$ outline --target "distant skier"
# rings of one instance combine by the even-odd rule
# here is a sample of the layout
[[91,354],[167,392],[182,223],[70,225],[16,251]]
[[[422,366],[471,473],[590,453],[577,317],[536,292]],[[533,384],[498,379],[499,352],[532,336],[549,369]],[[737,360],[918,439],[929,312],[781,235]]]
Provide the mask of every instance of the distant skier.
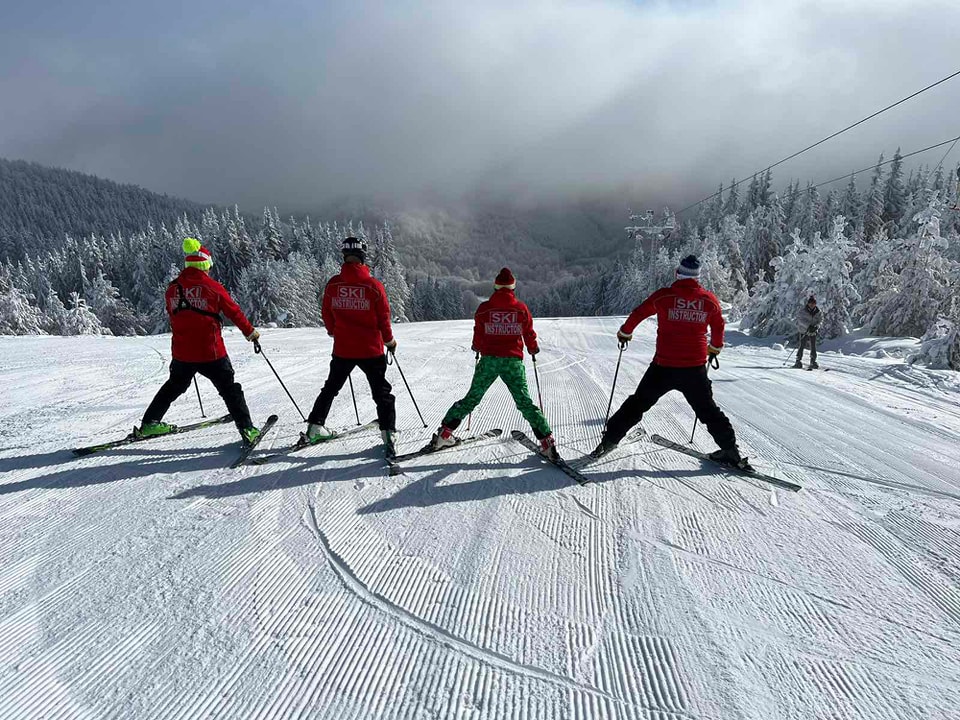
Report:
[[509,268],[502,268],[494,282],[494,292],[488,300],[480,304],[476,312],[472,348],[480,357],[467,395],[452,406],[443,418],[441,426],[430,440],[434,450],[456,444],[457,440],[453,433],[463,420],[480,402],[486,392],[498,377],[504,381],[522,415],[530,424],[545,455],[555,459],[559,458],[550,426],[543,414],[530,397],[523,360],[524,344],[532,357],[540,353],[532,317],[526,305],[515,297],[516,281]]
[[796,361],[793,367],[798,369],[802,367],[802,359],[805,346],[808,342],[810,346],[810,363],[808,369],[812,370],[819,368],[817,361],[817,334],[823,319],[823,315],[817,306],[816,298],[811,295],[804,306],[800,310],[797,316],[798,338],[798,347]]
[[185,269],[169,285],[165,294],[165,304],[172,330],[172,359],[169,378],[159,390],[144,414],[141,426],[134,434],[144,437],[167,434],[176,427],[161,421],[174,400],[187,391],[197,372],[211,381],[224,401],[245,443],[252,444],[259,436],[259,431],[252,423],[241,385],[234,380],[234,371],[221,336],[222,313],[238,327],[248,341],[255,342],[260,336],[225,288],[207,275],[213,263],[211,252],[195,238],[184,238],[182,245],[185,256]]
[[312,443],[331,438],[334,434],[324,426],[334,399],[356,366],[366,375],[377,410],[378,422],[386,452],[390,456],[395,454],[396,421],[395,400],[390,383],[386,380],[387,360],[385,349],[394,352],[397,346],[392,331],[388,298],[383,284],[371,275],[369,267],[365,265],[367,243],[361,239],[347,236],[342,243],[343,264],[340,273],[327,282],[322,301],[322,318],[328,334],[334,338],[329,375],[307,419],[306,439]]
[[[670,286],[656,291],[631,313],[617,333],[620,343],[632,341],[633,331],[643,319],[656,315],[658,322],[656,351],[653,359],[636,390],[609,419],[602,440],[592,454],[596,458],[612,450],[626,434],[663,395],[672,390],[680,391],[720,448],[709,455],[712,460],[745,468],[746,462],[739,452],[734,431],[728,419],[715,403],[706,365],[709,356],[718,355],[722,349],[725,325],[717,298],[698,283],[700,263],[694,255],[682,259],[676,271],[676,281]],[[705,336],[709,327],[710,344]]]

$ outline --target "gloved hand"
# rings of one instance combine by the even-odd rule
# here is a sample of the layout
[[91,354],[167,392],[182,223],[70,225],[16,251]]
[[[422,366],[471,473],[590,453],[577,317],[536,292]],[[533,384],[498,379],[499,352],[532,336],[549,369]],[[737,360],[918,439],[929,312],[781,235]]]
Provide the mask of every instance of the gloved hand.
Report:
[[708,355],[712,356],[716,356],[720,354],[722,348],[715,347],[709,344],[707,349]]
[[246,340],[252,342],[256,342],[260,339],[260,334],[258,330],[254,329],[249,335],[245,336]]
[[529,350],[529,352],[532,357],[536,357],[540,351],[540,349],[538,345],[533,348]]
[[624,333],[619,329],[617,333],[617,338],[620,343],[627,343],[631,341],[633,336],[630,334]]
[[387,350],[392,353],[395,353],[397,347],[397,343],[396,339],[393,339],[385,344]]

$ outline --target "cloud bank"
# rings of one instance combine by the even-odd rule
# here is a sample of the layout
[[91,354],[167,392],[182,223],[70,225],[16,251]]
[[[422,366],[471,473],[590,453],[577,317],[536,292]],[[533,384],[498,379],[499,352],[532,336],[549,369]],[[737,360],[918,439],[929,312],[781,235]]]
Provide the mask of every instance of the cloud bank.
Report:
[[[537,200],[626,193],[642,204],[691,202],[732,177],[739,178],[960,68],[954,31],[960,26],[960,3],[935,0],[636,2],[621,0],[446,2],[286,2],[279,8],[243,0],[178,0],[149,11],[113,0],[65,5],[43,0],[12,12],[0,32],[0,155],[73,168],[200,201],[307,208],[342,195],[390,199],[486,193]],[[880,151],[911,150],[960,134],[960,77],[785,166],[776,178],[825,179],[872,163]]]

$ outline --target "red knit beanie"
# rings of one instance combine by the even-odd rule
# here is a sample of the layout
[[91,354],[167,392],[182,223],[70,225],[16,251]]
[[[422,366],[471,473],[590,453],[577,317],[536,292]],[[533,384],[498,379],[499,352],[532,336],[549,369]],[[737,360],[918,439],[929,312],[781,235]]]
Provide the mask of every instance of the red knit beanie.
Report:
[[212,255],[208,249],[201,244],[199,240],[188,237],[183,240],[182,248],[185,255],[185,266],[199,269],[205,271],[209,271],[213,263]]
[[516,281],[512,273],[509,268],[504,267],[500,271],[495,280],[494,287],[496,290],[503,289],[508,289],[512,290],[516,288]]

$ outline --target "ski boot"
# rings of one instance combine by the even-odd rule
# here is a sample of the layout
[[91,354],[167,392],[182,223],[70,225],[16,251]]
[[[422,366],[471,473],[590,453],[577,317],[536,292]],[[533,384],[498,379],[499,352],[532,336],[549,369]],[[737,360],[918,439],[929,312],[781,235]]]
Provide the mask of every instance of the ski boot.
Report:
[[552,434],[540,439],[540,444],[541,452],[544,456],[553,461],[558,461],[561,459],[557,450],[555,440]]
[[730,447],[717,450],[709,454],[708,457],[715,462],[733,467],[750,472],[754,471],[747,459],[741,456],[738,449],[735,445]]
[[306,444],[314,444],[332,439],[336,434],[326,428],[324,424],[320,423],[309,423],[305,433],[301,433],[301,439]]
[[396,436],[397,434],[395,430],[381,430],[381,435],[384,447],[385,453],[388,459],[395,457],[397,453],[396,450]]
[[251,446],[254,445],[260,436],[260,431],[257,427],[251,426],[240,431],[243,444],[247,446]]
[[613,450],[618,446],[618,443],[608,440],[605,433],[597,447],[590,453],[590,458],[599,459]]
[[171,433],[177,429],[175,425],[157,421],[158,422],[144,422],[140,428],[134,428],[134,436],[140,438],[154,437]]
[[441,426],[438,430],[432,437],[428,447],[432,450],[439,450],[457,444],[457,438],[453,435],[453,431],[449,428],[445,426]]
[[802,369],[802,363],[799,359],[794,363],[793,368],[796,369]]
[[815,361],[811,361],[810,365],[808,366],[808,370],[812,370],[819,369],[819,364]]

